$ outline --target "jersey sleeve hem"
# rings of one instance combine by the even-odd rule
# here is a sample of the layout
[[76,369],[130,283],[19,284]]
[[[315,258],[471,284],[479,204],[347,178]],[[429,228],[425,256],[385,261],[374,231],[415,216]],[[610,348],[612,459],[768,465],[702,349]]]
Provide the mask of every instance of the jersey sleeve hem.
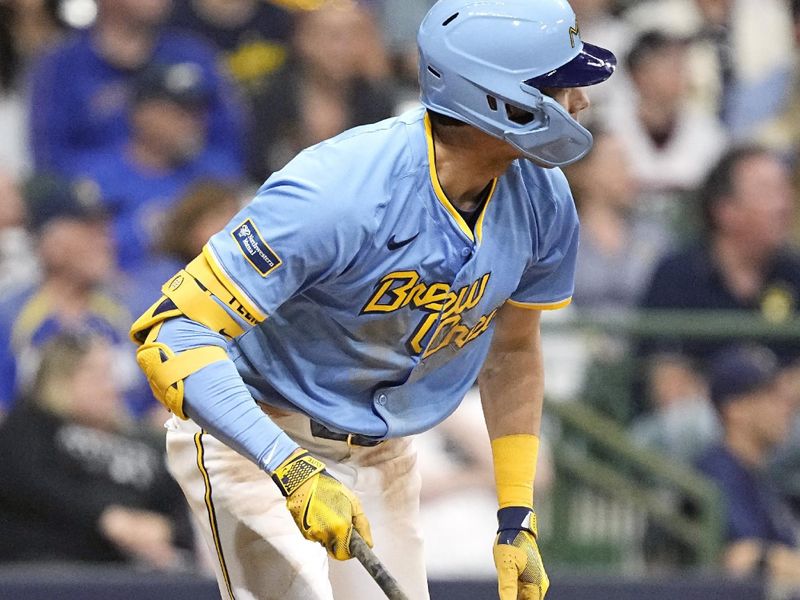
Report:
[[506,302],[511,305],[520,308],[532,310],[556,310],[564,308],[572,302],[572,296],[559,301],[544,303],[536,303],[522,302],[509,299]]
[[217,258],[209,244],[206,244],[203,249],[203,254],[212,270],[216,276],[229,290],[249,313],[259,321],[264,321],[268,315],[262,310],[258,306],[250,297],[226,272]]

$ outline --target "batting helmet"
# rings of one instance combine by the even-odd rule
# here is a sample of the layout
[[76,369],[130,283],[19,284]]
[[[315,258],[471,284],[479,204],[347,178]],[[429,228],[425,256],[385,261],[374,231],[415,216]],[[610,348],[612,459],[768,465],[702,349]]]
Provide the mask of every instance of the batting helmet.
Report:
[[[582,87],[599,83],[607,79],[615,69],[616,59],[611,51],[582,42],[574,12],[565,0],[439,0],[424,18],[419,31],[421,101],[428,109],[470,124],[513,145],[529,158],[547,167],[567,165],[585,156],[592,146],[592,136],[558,102],[540,92],[542,88]],[[509,106],[525,110],[524,118],[519,117],[520,111],[510,111]]]

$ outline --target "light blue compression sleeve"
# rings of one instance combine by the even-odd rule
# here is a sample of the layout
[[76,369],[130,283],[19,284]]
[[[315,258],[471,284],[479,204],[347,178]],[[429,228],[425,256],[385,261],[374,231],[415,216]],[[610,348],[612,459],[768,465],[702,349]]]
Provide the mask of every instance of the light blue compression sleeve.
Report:
[[[200,426],[227,445],[254,462],[270,474],[299,446],[257,406],[231,360],[214,363],[187,377],[184,381],[184,412]],[[227,347],[225,338],[202,325],[185,317],[177,317],[164,322],[157,339],[168,346],[176,353],[203,346]]]

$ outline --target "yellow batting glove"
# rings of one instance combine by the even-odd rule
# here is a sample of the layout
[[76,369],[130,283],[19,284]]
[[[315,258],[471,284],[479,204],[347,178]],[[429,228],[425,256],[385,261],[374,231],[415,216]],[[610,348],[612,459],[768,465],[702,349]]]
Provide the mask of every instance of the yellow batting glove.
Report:
[[536,540],[537,534],[536,515],[530,507],[513,507],[500,508],[498,512],[498,532],[493,550],[494,561],[498,574],[498,587],[500,600],[542,600],[549,587],[549,579],[544,568]]
[[373,544],[369,525],[358,498],[339,481],[327,473],[324,463],[313,457],[305,449],[298,449],[274,471],[272,478],[286,498],[288,508],[296,524],[305,538],[322,544],[331,556],[339,560],[346,560],[351,558],[349,547],[353,529],[359,533],[371,548]]

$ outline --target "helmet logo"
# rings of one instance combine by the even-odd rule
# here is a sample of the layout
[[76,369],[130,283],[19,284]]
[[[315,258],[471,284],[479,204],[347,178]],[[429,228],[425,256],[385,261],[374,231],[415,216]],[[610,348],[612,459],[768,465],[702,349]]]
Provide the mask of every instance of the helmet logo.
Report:
[[580,40],[580,30],[576,16],[575,25],[569,28],[568,32],[569,32],[571,48],[575,48],[575,36]]

